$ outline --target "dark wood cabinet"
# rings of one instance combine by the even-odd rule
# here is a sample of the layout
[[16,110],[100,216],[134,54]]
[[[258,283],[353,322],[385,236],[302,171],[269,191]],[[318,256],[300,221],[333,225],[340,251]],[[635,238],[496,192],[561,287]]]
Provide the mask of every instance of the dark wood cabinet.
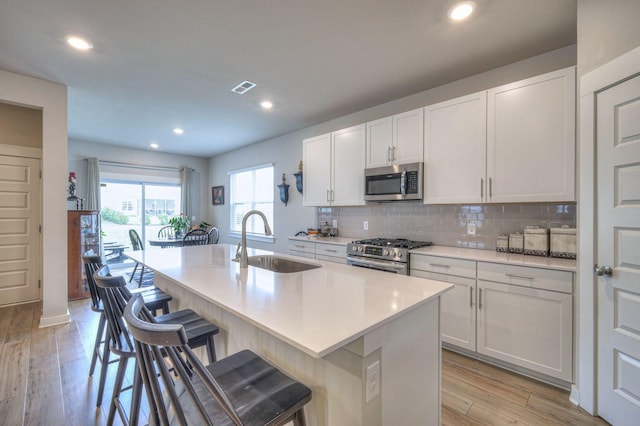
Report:
[[81,257],[84,252],[91,250],[98,254],[100,253],[100,215],[98,211],[86,210],[70,210],[68,213],[68,299],[72,300],[90,297],[90,294]]

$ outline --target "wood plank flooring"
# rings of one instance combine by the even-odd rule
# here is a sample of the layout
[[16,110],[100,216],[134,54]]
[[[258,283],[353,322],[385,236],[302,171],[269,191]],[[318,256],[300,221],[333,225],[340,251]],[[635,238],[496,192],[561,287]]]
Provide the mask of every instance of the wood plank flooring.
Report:
[[[0,308],[0,424],[12,425],[105,425],[112,387],[107,386],[102,407],[95,406],[100,368],[99,363],[92,379],[88,377],[91,351],[98,323],[98,315],[90,310],[90,301],[86,300],[70,302],[71,323],[42,329],[38,328],[42,305],[36,303]],[[475,425],[608,425],[602,419],[592,417],[569,402],[568,392],[463,356],[449,351],[443,351],[442,396],[442,426]],[[112,384],[117,366],[111,365],[107,382]],[[147,415],[143,412],[143,422]]]

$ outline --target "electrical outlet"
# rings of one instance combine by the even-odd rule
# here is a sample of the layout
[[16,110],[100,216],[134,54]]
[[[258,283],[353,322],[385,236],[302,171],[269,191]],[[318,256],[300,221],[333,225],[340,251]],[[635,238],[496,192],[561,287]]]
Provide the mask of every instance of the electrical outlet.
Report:
[[334,229],[338,227],[338,222],[335,218],[332,223],[332,226]]
[[476,224],[472,223],[468,223],[467,226],[467,234],[470,235],[475,235],[476,233]]
[[380,393],[380,363],[378,360],[366,368],[366,383],[365,385],[366,387],[366,402],[368,403]]
[[369,228],[369,222],[367,221],[363,221],[363,230],[368,230]]

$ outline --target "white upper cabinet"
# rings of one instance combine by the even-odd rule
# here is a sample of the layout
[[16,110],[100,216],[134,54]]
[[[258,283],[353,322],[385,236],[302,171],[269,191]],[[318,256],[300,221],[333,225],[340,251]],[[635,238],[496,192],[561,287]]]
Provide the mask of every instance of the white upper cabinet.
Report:
[[332,172],[331,205],[336,206],[345,206],[364,205],[364,167],[365,163],[364,159],[365,145],[365,125],[363,124],[331,133],[332,141]]
[[489,202],[500,202],[575,201],[575,68],[571,67],[489,90],[487,102],[487,170]]
[[306,206],[325,206],[329,204],[329,191],[331,187],[331,133],[322,135],[303,140],[303,165],[304,169],[303,178],[303,204]]
[[303,140],[303,162],[304,166],[303,183],[303,205],[308,206],[343,206],[364,205],[364,180],[365,124]]
[[421,108],[367,123],[366,150],[366,167],[370,168],[396,164],[403,164],[423,161],[423,140],[424,132],[423,109]]
[[485,201],[486,159],[486,91],[470,95],[425,107],[424,189],[424,204],[480,203]]
[[424,204],[530,202],[575,201],[575,68],[571,67],[489,90],[425,107],[425,165]]

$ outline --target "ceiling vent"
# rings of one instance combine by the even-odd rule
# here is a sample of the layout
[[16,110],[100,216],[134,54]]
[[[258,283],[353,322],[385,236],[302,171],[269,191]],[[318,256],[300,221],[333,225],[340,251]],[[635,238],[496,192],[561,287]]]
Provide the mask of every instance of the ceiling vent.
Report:
[[256,84],[247,80],[245,80],[233,88],[231,91],[240,94],[244,94],[256,86]]

